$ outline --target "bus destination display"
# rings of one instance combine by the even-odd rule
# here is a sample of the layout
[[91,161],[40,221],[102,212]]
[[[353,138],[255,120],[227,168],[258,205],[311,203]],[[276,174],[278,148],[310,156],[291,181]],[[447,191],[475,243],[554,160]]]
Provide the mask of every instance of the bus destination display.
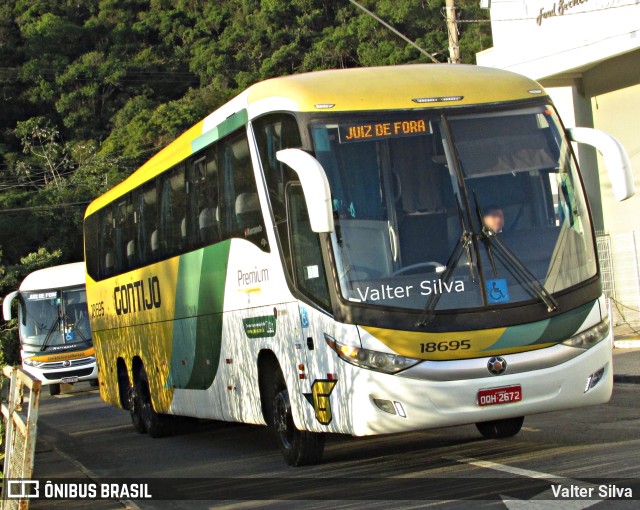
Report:
[[347,143],[360,141],[373,140],[395,137],[413,136],[430,133],[430,127],[428,122],[423,119],[418,119],[414,120],[403,120],[383,122],[378,122],[355,124],[343,124],[339,125],[339,129],[340,143]]

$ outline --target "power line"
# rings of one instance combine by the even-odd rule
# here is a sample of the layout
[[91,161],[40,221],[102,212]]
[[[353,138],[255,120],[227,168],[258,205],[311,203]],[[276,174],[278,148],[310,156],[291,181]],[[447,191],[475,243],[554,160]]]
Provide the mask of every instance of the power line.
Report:
[[414,42],[400,32],[392,26],[383,20],[360,4],[354,0],[349,0],[353,5],[360,9],[390,30],[424,55],[431,59],[435,63],[439,63],[432,54],[423,49]]

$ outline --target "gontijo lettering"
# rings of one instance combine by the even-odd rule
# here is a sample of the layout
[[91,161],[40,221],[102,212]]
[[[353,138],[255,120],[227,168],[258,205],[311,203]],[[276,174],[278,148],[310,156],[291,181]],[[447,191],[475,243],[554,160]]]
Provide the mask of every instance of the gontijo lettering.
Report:
[[114,302],[116,314],[120,315],[144,311],[161,307],[160,283],[156,275],[145,280],[141,280],[123,285],[114,287]]

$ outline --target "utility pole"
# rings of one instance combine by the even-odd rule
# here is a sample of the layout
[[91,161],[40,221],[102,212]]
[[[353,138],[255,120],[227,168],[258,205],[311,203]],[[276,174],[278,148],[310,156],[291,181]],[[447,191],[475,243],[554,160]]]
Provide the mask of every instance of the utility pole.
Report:
[[460,53],[458,41],[458,33],[457,20],[454,0],[446,0],[446,5],[445,9],[449,43],[450,62],[453,64],[460,64]]

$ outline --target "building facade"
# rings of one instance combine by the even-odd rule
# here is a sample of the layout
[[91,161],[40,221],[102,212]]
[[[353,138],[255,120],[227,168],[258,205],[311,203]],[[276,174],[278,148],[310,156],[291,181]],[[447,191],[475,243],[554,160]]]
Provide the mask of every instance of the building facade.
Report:
[[510,70],[536,79],[548,90],[560,112],[567,127],[577,126],[594,127],[614,135],[627,149],[634,171],[637,196],[618,203],[613,196],[605,165],[593,149],[581,146],[577,149],[597,232],[606,291],[613,299],[616,322],[633,332],[640,326],[640,204],[640,0],[499,0],[489,3],[494,46],[477,54],[478,65]]

